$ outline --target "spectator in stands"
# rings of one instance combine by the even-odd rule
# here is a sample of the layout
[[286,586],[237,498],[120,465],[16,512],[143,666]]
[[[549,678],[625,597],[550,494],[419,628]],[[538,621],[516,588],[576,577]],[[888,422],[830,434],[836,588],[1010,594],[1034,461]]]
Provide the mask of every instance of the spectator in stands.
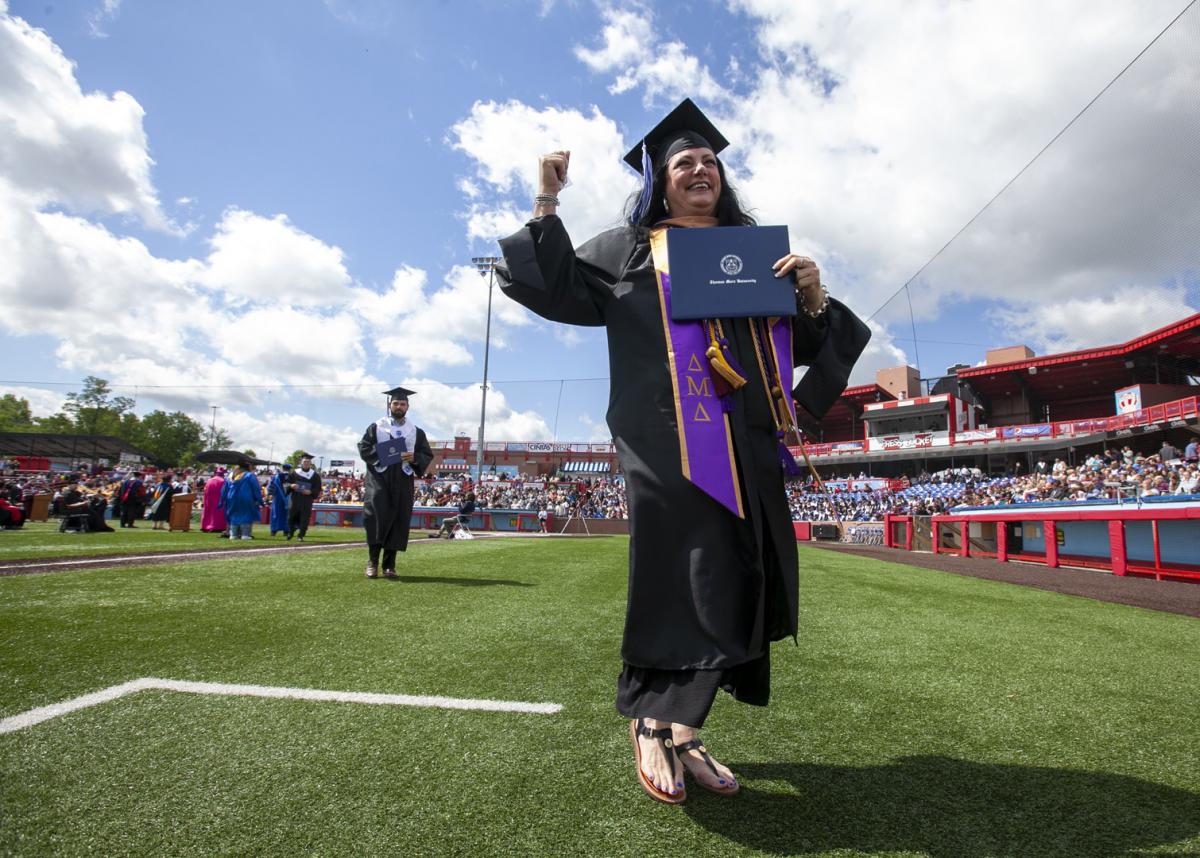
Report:
[[1200,484],[1200,469],[1195,465],[1189,465],[1181,474],[1179,484],[1177,490],[1177,494],[1188,495],[1196,494]]
[[1162,462],[1167,462],[1175,460],[1181,457],[1180,451],[1167,439],[1163,443],[1157,454]]
[[1191,464],[1200,464],[1200,443],[1194,438],[1186,445],[1183,457],[1185,462]]

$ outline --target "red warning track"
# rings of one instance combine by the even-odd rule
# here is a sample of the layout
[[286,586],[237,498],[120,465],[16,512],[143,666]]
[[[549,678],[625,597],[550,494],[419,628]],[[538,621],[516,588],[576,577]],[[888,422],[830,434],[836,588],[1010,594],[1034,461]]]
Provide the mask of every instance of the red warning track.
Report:
[[998,561],[988,558],[964,558],[954,555],[905,551],[878,546],[846,545],[835,543],[811,543],[816,547],[876,560],[1015,584],[1103,601],[1196,617],[1200,617],[1200,584],[1116,575],[1101,571],[1062,567],[1053,570],[1040,565]]

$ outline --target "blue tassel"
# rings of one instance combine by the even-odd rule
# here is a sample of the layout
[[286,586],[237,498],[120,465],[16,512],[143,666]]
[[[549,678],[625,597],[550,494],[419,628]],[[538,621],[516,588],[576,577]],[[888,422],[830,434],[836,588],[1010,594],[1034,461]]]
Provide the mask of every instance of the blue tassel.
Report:
[[637,202],[630,216],[630,225],[637,225],[650,209],[653,192],[653,165],[644,140],[642,146],[642,188]]

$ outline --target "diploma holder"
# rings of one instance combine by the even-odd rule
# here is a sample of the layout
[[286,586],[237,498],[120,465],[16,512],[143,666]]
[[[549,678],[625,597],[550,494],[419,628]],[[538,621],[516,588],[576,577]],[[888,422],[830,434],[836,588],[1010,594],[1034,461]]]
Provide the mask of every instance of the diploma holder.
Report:
[[667,231],[671,295],[671,315],[673,321],[725,318],[796,316],[795,280],[792,276],[776,277],[772,265],[790,252],[787,226],[752,227],[674,228]]
[[400,463],[402,460],[402,456],[407,450],[405,439],[402,437],[383,442],[377,443],[377,451],[380,465],[387,467]]

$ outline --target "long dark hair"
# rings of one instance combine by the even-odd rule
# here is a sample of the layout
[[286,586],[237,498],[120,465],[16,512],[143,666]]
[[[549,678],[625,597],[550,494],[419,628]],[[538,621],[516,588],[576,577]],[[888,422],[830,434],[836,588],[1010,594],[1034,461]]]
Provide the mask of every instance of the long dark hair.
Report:
[[[631,221],[632,215],[640,195],[640,189],[632,194],[625,204],[624,213],[624,221],[638,227],[649,228],[659,221],[672,216],[666,209],[665,192],[667,162],[663,163],[654,171],[651,203],[647,212],[636,222]],[[717,157],[717,163],[721,187],[717,202],[715,214],[720,226],[757,226],[757,221],[743,206],[736,191],[728,181],[723,162]]]

